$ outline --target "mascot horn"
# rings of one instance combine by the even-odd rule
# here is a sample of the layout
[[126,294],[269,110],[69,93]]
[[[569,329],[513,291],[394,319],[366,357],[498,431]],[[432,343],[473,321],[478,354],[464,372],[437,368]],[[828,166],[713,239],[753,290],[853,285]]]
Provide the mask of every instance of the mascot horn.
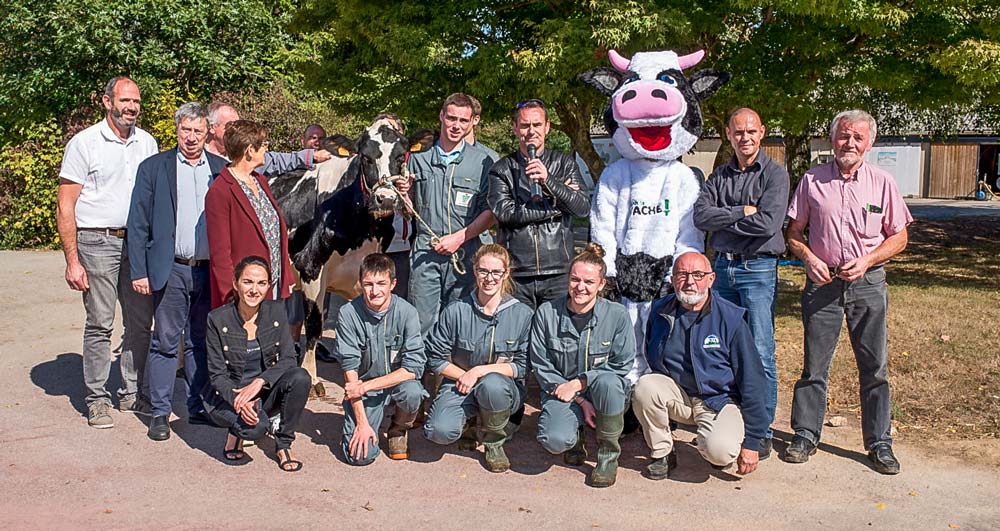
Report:
[[645,352],[645,328],[651,301],[667,292],[673,257],[689,251],[704,252],[704,235],[693,223],[693,210],[702,182],[679,158],[693,148],[702,131],[702,118],[699,103],[730,79],[728,74],[705,69],[686,77],[683,70],[697,64],[704,56],[703,50],[679,57],[674,51],[640,52],[629,60],[611,49],[609,59],[614,69],[600,67],[584,73],[579,78],[611,98],[604,117],[605,126],[622,158],[604,169],[594,193],[591,216],[591,239],[604,248],[609,282],[631,314],[638,346],[635,365],[628,377],[633,383],[648,370]]

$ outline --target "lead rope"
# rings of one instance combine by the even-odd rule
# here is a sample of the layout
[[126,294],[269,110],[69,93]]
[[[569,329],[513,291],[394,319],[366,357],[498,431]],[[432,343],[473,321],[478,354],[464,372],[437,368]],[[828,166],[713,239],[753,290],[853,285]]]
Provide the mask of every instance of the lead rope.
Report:
[[[431,236],[430,244],[434,246],[440,243],[440,236],[435,233],[429,225],[415,210],[410,202],[408,197],[404,196],[394,185],[390,184],[388,187],[400,198],[405,208],[413,217],[417,219]],[[464,250],[460,248],[450,255],[450,258],[453,268],[458,275],[466,275],[466,270],[460,259],[464,256]],[[411,175],[405,163],[404,163],[402,175],[399,177],[409,179]]]

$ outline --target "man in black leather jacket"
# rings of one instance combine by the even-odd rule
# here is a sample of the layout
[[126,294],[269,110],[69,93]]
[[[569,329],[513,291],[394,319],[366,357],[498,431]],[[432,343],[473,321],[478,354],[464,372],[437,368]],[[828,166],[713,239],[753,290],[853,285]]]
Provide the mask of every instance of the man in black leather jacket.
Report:
[[581,190],[579,169],[573,155],[545,149],[545,139],[550,127],[546,108],[542,100],[532,99],[518,105],[513,116],[513,130],[519,141],[519,150],[497,161],[490,169],[488,203],[498,221],[498,243],[505,246],[512,256],[511,273],[515,288],[515,297],[534,308],[545,302],[566,294],[568,287],[567,275],[574,252],[571,225],[573,216],[584,217],[589,215],[589,199]]

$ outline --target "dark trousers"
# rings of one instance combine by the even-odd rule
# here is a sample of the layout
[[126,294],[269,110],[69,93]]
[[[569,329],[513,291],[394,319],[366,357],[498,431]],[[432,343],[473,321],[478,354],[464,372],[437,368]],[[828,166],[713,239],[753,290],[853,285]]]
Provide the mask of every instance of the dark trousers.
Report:
[[410,257],[410,250],[390,253],[386,254],[393,260],[395,266],[397,283],[393,291],[395,294],[409,302]]
[[210,416],[217,425],[229,428],[229,432],[240,439],[257,441],[265,436],[271,424],[271,418],[278,414],[282,415],[278,427],[274,433],[275,445],[277,449],[288,449],[295,438],[295,430],[307,401],[311,380],[307,371],[300,367],[294,367],[284,372],[272,387],[263,389],[259,395],[258,408],[258,422],[254,425],[247,424],[232,408],[228,403],[211,411]]
[[514,287],[514,297],[536,310],[543,302],[554,300],[567,294],[568,290],[568,272],[548,275],[524,276],[511,276]]
[[204,411],[202,398],[208,383],[205,340],[207,316],[210,306],[209,265],[194,267],[174,263],[165,288],[153,293],[154,315],[154,325],[150,351],[147,363],[147,372],[153,416],[169,415],[171,411],[171,401],[177,369],[177,355],[181,349],[180,341],[183,336],[183,351],[188,415]]
[[829,371],[845,316],[859,373],[863,437],[866,450],[878,443],[891,443],[890,389],[887,374],[888,360],[886,334],[887,295],[884,269],[880,267],[869,271],[857,281],[848,282],[835,278],[830,284],[820,285],[808,281],[802,297],[802,312],[805,331],[803,372],[795,385],[792,407],[791,426],[795,433],[808,439],[815,444],[819,442],[826,410]]

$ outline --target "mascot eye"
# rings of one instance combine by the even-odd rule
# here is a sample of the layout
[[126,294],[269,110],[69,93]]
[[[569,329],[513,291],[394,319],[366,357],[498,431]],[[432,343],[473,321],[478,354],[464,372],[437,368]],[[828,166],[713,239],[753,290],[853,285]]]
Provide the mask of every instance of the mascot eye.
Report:
[[624,80],[622,84],[626,84],[639,80],[639,76],[636,74],[632,74],[634,75],[630,76]]
[[664,73],[665,74],[661,74],[656,78],[660,81],[665,82],[673,86],[677,84],[677,82],[674,78],[669,75]]

